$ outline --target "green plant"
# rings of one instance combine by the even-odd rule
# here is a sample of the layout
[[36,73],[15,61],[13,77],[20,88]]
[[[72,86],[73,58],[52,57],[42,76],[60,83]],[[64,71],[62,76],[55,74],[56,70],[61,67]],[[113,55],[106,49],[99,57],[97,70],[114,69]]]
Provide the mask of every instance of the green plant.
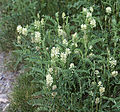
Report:
[[82,6],[83,11],[76,15],[70,18],[63,13],[62,16],[63,21],[60,27],[59,16],[57,12],[55,20],[49,16],[43,16],[42,20],[36,19],[31,25],[23,27],[19,26],[17,28],[18,33],[17,42],[19,42],[15,45],[19,48],[15,52],[21,56],[25,64],[25,68],[29,70],[29,75],[33,77],[31,83],[35,84],[36,90],[32,96],[32,99],[29,99],[28,104],[33,106],[36,112],[44,111],[73,112],[95,112],[115,112],[120,110],[119,104],[120,100],[119,92],[120,94],[119,84],[120,86],[119,78],[120,80],[119,71],[120,49],[119,40],[119,22],[117,16],[115,16],[113,10],[109,7],[104,7],[102,11],[104,10],[104,15],[96,15],[97,9],[90,8],[83,8]]
[[30,24],[35,18],[38,13],[41,15],[39,16],[46,15],[54,16],[54,13],[59,12],[60,14],[67,9],[67,5],[70,1],[68,3],[68,0],[67,1],[59,0],[41,0],[3,0],[5,1],[0,1],[1,5],[1,12],[0,29],[2,30],[0,34],[1,35],[0,37],[1,41],[0,42],[1,46],[4,50],[15,49],[14,42],[16,42],[16,28],[19,24],[24,25]]
[[36,3],[36,1],[24,0],[5,0],[7,1],[3,1],[1,8],[1,14],[2,14],[0,23],[1,27],[0,30],[1,28],[1,34],[0,39],[1,39],[0,43],[3,49],[6,50],[6,48],[14,48],[14,46],[13,42],[14,42],[17,40],[15,39],[16,35],[16,28],[18,24],[24,25],[25,24],[29,24],[34,18],[36,14],[36,10],[35,9],[37,1]]
[[[63,12],[61,18],[59,13],[55,13],[55,18],[50,16],[43,16],[37,18],[30,24],[23,27],[19,24],[17,27],[17,35],[16,40],[17,40],[15,53],[16,53],[17,62],[16,66],[20,63],[24,63],[25,75],[27,72],[28,76],[27,79],[32,86],[33,84],[36,90],[30,93],[26,103],[27,105],[31,105],[32,111],[39,112],[45,111],[56,112],[54,111],[63,112],[116,112],[120,111],[120,94],[119,96],[120,90],[120,80],[119,82],[120,76],[119,74],[120,68],[119,69],[120,63],[120,45],[119,43],[120,39],[119,32],[120,34],[119,9],[120,4],[118,0],[114,1],[110,0],[105,2],[92,0],[92,1],[85,0],[84,2],[79,1],[72,5],[68,5],[72,12],[67,12],[73,16],[69,17]],[[18,98],[19,94],[16,92],[16,87],[14,91],[17,94],[13,96],[13,100]],[[27,112],[23,104],[19,104],[20,111],[23,107],[25,112]],[[21,103],[24,99],[19,99]],[[17,91],[23,91],[18,88]],[[17,109],[18,107],[14,106],[14,109]],[[23,80],[22,83],[27,82]],[[109,7],[113,5],[113,8]],[[74,10],[75,12],[77,13],[73,14]],[[75,11],[77,8],[78,12]],[[16,100],[16,104],[18,104]],[[14,105],[14,103],[11,104]]]
[[26,102],[30,101],[28,100],[31,99],[31,95],[33,94],[35,90],[35,86],[31,83],[32,78],[28,73],[26,74],[20,74],[22,75],[18,77],[20,78],[17,78],[14,88],[14,93],[12,93],[11,103],[9,108],[8,111],[11,112],[32,112],[34,111],[33,107]]

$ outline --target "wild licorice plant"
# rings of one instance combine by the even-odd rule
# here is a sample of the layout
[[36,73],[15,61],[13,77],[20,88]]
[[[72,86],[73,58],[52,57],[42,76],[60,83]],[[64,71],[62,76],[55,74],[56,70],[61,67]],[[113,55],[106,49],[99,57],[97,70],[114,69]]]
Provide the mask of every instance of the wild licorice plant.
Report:
[[120,77],[119,73],[120,65],[119,60],[120,62],[120,45],[119,26],[118,22],[114,16],[110,16],[113,11],[111,7],[106,7],[104,11],[106,12],[105,18],[105,22],[102,24],[103,17],[102,19],[98,16],[94,16],[94,7],[83,8],[82,11],[77,15],[70,18],[63,12],[62,16],[63,22],[61,25],[59,22],[59,13],[56,13],[56,20],[48,16],[43,16],[41,20],[39,16],[33,23],[24,27],[20,25],[17,28],[18,35],[17,40],[17,45],[19,50],[15,50],[21,57],[25,63],[25,67],[27,70],[27,74],[33,77],[32,83],[36,85],[37,90],[32,96],[32,97],[27,104],[32,105],[36,112],[48,111],[49,112],[112,112],[116,112],[120,111],[120,87]]

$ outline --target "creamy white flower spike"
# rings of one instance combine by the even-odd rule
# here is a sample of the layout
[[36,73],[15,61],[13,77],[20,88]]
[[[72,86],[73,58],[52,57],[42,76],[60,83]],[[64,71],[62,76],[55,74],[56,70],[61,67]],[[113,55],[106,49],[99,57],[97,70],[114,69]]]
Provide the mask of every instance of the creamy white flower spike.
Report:
[[42,42],[41,41],[41,33],[37,31],[35,33],[35,38],[33,38],[33,42],[38,43]]
[[97,70],[95,70],[94,74],[98,75],[99,73],[99,71]]
[[62,14],[62,17],[64,20],[66,15],[64,11]]
[[58,88],[56,87],[58,86],[54,85],[52,86],[52,90],[54,90]]
[[40,18],[40,14],[38,13],[37,12],[37,17]]
[[35,34],[35,38],[41,38],[41,36],[40,32],[36,31]]
[[20,43],[21,41],[21,36],[18,36],[17,39],[17,43]]
[[47,46],[46,48],[47,52],[49,49]]
[[19,25],[17,27],[17,31],[20,35],[22,32],[22,27],[23,26]]
[[77,36],[77,32],[76,32],[71,36],[74,38],[78,37]]
[[96,23],[95,19],[93,19],[90,21],[90,25],[93,27],[96,27]]
[[95,82],[90,83],[94,86],[95,84],[96,86],[96,82]]
[[66,63],[67,54],[65,53],[61,53],[61,61],[64,61],[62,62]]
[[96,56],[92,53],[90,53],[87,57],[89,58],[90,57]]
[[90,51],[93,47],[91,44],[89,47]]
[[72,41],[75,43],[77,39],[77,33],[76,31],[73,35],[72,33]]
[[49,68],[48,71],[51,75],[53,72],[53,68]]
[[83,12],[86,13],[88,12],[88,9],[87,8],[83,8]]
[[88,18],[92,17],[92,13],[88,12],[87,13],[86,17]]
[[81,30],[83,30],[83,31],[87,29],[87,28],[86,24],[82,24],[81,26]]
[[116,77],[118,75],[118,71],[113,71],[111,74],[112,77]]
[[51,86],[53,82],[53,79],[51,75],[49,74],[47,75],[46,76],[46,82],[47,86]]
[[40,27],[40,21],[38,20],[39,21],[35,20],[34,25],[36,29],[39,29]]
[[90,7],[90,11],[93,12],[94,11],[93,7]]
[[51,50],[51,58],[57,58],[59,55],[59,48],[57,47],[53,47]]
[[104,87],[100,87],[99,90],[101,97],[105,91],[105,88]]
[[100,102],[100,98],[97,97],[95,101],[95,104],[98,104]]
[[114,59],[114,57],[110,57],[109,62],[111,67],[114,68],[117,64],[117,60]]
[[102,86],[102,82],[100,80],[98,83],[98,86]]
[[69,69],[73,69],[75,67],[74,63],[71,63]]
[[43,18],[41,20],[41,25],[44,25],[45,22]]
[[23,28],[22,30],[22,34],[26,36],[27,36],[28,30],[27,32],[27,28]]
[[111,7],[107,7],[106,9],[106,13],[110,14],[112,10],[111,11]]
[[58,29],[58,35],[64,37],[68,36],[67,35],[65,31],[64,32],[60,25],[59,24]]
[[76,43],[74,43],[75,47],[78,47],[78,44]]
[[65,39],[63,39],[63,44],[67,46],[68,46],[68,41]]
[[93,96],[94,95],[93,91],[90,91],[89,95]]
[[52,92],[51,94],[54,98],[57,94],[57,92]]
[[75,55],[76,54],[79,54],[79,50],[74,50]]
[[68,56],[71,52],[69,48],[66,48],[65,52]]

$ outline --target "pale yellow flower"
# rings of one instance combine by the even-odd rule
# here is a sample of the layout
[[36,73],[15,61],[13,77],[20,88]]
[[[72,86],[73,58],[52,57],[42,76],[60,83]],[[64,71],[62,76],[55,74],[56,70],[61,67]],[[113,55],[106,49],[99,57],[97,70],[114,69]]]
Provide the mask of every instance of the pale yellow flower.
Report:
[[118,75],[118,71],[113,71],[111,74],[112,77],[116,77]]
[[23,26],[19,25],[17,27],[17,31],[20,35],[22,32],[22,27]]
[[53,79],[51,75],[49,74],[47,75],[46,76],[46,82],[47,86],[51,86],[53,82]]
[[82,24],[81,26],[81,30],[83,30],[83,31],[87,29],[87,28],[86,24]]
[[104,87],[100,87],[99,90],[101,97],[105,91],[105,88]]
[[28,30],[27,32],[27,28],[23,28],[22,30],[22,34],[26,36],[27,36]]
[[98,104],[100,102],[100,98],[97,97],[95,101],[95,104]]
[[90,25],[93,27],[96,27],[96,23],[95,19],[93,19],[90,21]]
[[111,11],[111,7],[107,7],[106,9],[106,13],[110,14],[112,10]]

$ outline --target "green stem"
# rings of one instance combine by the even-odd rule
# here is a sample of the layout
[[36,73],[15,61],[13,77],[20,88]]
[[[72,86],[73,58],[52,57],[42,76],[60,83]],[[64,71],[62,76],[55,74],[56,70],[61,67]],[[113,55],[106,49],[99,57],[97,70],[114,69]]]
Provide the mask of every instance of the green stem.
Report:
[[85,53],[85,59],[87,56],[87,50],[88,52],[87,45],[87,35],[85,31],[84,33],[84,41]]
[[96,112],[98,112],[98,104],[96,104]]

